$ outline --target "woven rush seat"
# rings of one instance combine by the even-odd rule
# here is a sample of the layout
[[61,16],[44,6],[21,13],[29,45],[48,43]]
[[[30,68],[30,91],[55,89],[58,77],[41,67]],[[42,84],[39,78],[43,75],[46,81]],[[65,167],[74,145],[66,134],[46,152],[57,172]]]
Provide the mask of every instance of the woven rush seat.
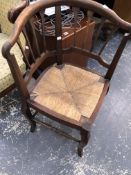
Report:
[[61,69],[56,66],[55,65],[47,69],[38,81],[37,85],[36,85],[31,94],[31,99],[36,103],[41,106],[45,107],[48,111],[48,109],[65,117],[74,121],[79,122],[82,116],[86,117],[88,119],[90,118],[98,102],[103,90],[105,80],[100,76],[96,74],[80,68],[65,64]]

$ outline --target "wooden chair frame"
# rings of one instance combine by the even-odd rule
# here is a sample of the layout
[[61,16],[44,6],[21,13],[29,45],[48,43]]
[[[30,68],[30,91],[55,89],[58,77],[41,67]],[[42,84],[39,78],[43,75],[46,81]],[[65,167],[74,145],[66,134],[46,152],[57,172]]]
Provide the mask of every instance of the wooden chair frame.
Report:
[[[78,150],[78,155],[82,156],[83,149],[88,142],[89,137],[90,133],[90,128],[96,117],[96,115],[102,103],[104,98],[108,91],[109,87],[109,83],[111,79],[118,62],[125,46],[127,42],[130,37],[131,29],[131,24],[128,23],[119,18],[113,11],[98,3],[92,1],[84,0],[50,0],[46,1],[39,1],[32,5],[31,5],[24,10],[17,19],[15,23],[13,32],[8,41],[4,45],[2,49],[3,56],[6,58],[10,67],[15,80],[15,82],[21,94],[22,102],[22,111],[25,116],[29,121],[31,125],[31,131],[33,132],[36,126],[36,122],[43,123],[34,117],[39,112],[54,120],[79,130],[81,135],[81,139],[79,141],[76,139],[79,143]],[[72,51],[92,58],[99,62],[102,66],[108,69],[106,75],[104,76],[105,84],[102,93],[96,106],[89,120],[83,116],[81,116],[80,122],[76,122],[66,118],[66,117],[52,111],[51,110],[39,105],[31,100],[30,91],[27,87],[27,85],[36,71],[45,60],[50,57],[55,56],[57,65],[61,69],[63,65],[62,59],[62,55],[70,53]],[[61,15],[60,6],[62,5],[66,5],[79,8],[80,7],[92,11],[94,11],[109,20],[113,23],[119,28],[125,29],[128,33],[124,35],[124,36],[121,42],[111,63],[112,64],[108,64],[102,57],[99,53],[98,55],[92,52],[75,46],[75,45],[71,47],[66,49],[62,49],[62,42],[61,38],[62,34],[61,20]],[[56,50],[50,51],[46,50],[46,43],[43,29],[43,51],[44,52],[40,53],[37,39],[35,33],[34,29],[32,26],[31,31],[35,40],[36,48],[38,55],[37,56],[33,55],[33,51],[31,50],[30,43],[28,39],[26,31],[28,27],[33,25],[31,19],[32,16],[44,9],[52,6],[56,6]],[[24,79],[21,74],[14,55],[11,54],[10,51],[13,46],[18,40],[19,36],[22,31],[23,31],[27,39],[28,47],[32,55],[32,59],[35,61],[30,65],[27,57],[26,62],[29,69],[28,73],[26,75]],[[30,108],[32,108],[37,111],[32,115]],[[39,73],[39,71],[36,72]]]

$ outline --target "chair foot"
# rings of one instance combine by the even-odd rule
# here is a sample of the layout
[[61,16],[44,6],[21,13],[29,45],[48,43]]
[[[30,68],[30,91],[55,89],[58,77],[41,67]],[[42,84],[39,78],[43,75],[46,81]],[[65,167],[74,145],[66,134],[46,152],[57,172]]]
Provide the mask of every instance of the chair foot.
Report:
[[83,147],[81,143],[79,143],[77,153],[78,151],[78,156],[81,157],[83,156]]
[[36,127],[36,123],[33,119],[33,116],[30,110],[30,109],[26,103],[25,102],[22,106],[22,111],[24,115],[27,119],[29,122],[31,126],[30,131],[33,132],[35,131]]
[[31,131],[32,133],[35,132],[36,127],[36,123],[37,122],[33,121],[31,123],[30,133]]
[[108,94],[110,86],[109,86],[107,90],[106,95]]
[[79,143],[77,153],[78,151],[78,156],[82,157],[83,153],[83,150],[84,148],[87,144],[89,140],[90,136],[90,132],[83,129],[82,128],[80,132],[81,136],[81,139]]

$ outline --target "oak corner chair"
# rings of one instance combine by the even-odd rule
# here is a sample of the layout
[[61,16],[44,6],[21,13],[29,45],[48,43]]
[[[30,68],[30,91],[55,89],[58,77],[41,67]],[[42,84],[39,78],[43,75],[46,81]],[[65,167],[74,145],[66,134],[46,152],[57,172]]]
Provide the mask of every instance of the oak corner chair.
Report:
[[[21,11],[25,8],[28,3],[26,0],[18,0],[11,0],[7,1],[3,0],[0,0],[1,9],[0,12],[0,98],[7,94],[10,91],[15,87],[14,82],[14,80],[7,62],[2,55],[1,51],[2,47],[2,46],[9,37],[11,33],[13,27],[12,23],[14,23],[14,22]],[[23,60],[22,59],[22,55],[20,49],[17,44],[14,46],[13,51],[17,58],[22,72],[24,73],[25,71],[26,66]]]
[[[23,113],[30,123],[32,132],[35,130],[36,122],[44,123],[37,118],[37,112],[41,113],[54,120],[79,130],[80,132],[81,138],[78,145],[78,155],[82,157],[83,149],[87,145],[90,134],[90,128],[96,117],[97,112],[101,106],[105,96],[107,93],[109,88],[109,84],[118,62],[125,46],[130,37],[131,29],[131,24],[128,23],[119,18],[113,11],[102,5],[93,1],[87,0],[54,0],[56,1],[49,0],[47,1],[39,1],[31,5],[24,10],[16,20],[14,30],[8,41],[4,45],[2,49],[3,55],[7,60],[18,88],[21,94],[22,102],[22,109]],[[104,22],[98,27],[94,33],[94,40],[103,44],[99,51],[87,50],[77,45],[77,34],[76,30],[77,26],[77,16],[79,8],[93,11],[101,16],[102,20],[110,22],[113,25],[111,34],[106,41],[102,41],[100,31],[104,24]],[[74,38],[71,45],[67,48],[63,48],[62,45],[63,30],[61,20],[61,5],[67,5],[75,8],[74,15]],[[30,65],[28,58],[25,58],[28,67],[24,79],[21,73],[15,57],[10,51],[19,38],[19,36],[22,30],[27,40],[27,47],[32,56],[32,62]],[[83,55],[98,62],[100,66],[106,69],[106,73],[103,75],[86,67],[84,68],[77,67],[63,62],[63,55],[72,53],[70,52],[75,52],[81,55]],[[56,49],[51,51],[46,49],[45,28],[45,19],[44,12],[47,7],[52,7],[55,6],[56,13],[55,16],[55,27]],[[108,47],[108,43],[118,28],[124,29],[125,33],[121,38],[121,41],[117,48],[113,57],[109,63],[102,54],[105,48]],[[42,53],[39,49],[39,39],[37,40],[35,27],[32,18],[39,13],[39,19],[41,23],[41,37],[43,37],[43,43],[40,43],[43,47]],[[32,48],[27,35],[27,27],[30,27],[30,31],[32,31],[32,37],[34,37],[36,51],[37,55],[33,54]],[[47,59],[52,57],[56,58],[54,63],[43,69],[41,66]],[[32,80],[32,77],[35,77],[35,82],[31,86],[29,85]],[[36,113],[32,113],[31,108],[35,109]]]

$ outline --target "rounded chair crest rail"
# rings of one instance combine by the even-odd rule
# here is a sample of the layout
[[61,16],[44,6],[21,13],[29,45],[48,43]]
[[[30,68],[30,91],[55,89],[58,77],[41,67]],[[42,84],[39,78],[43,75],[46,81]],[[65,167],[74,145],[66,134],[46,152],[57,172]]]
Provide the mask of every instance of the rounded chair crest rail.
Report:
[[[125,21],[118,16],[115,12],[104,5],[102,5],[96,2],[89,0],[50,0],[46,1],[39,1],[31,5],[24,9],[20,15],[18,17],[15,23],[13,31],[9,39],[5,44],[3,47],[2,51],[3,55],[7,54],[12,46],[14,45],[18,38],[24,26],[30,17],[32,16],[39,11],[46,8],[53,6],[65,5],[70,6],[79,7],[96,12],[97,13],[108,19],[113,23],[120,28],[125,30],[130,33],[131,33],[131,24]],[[5,52],[6,50],[6,54]]]

